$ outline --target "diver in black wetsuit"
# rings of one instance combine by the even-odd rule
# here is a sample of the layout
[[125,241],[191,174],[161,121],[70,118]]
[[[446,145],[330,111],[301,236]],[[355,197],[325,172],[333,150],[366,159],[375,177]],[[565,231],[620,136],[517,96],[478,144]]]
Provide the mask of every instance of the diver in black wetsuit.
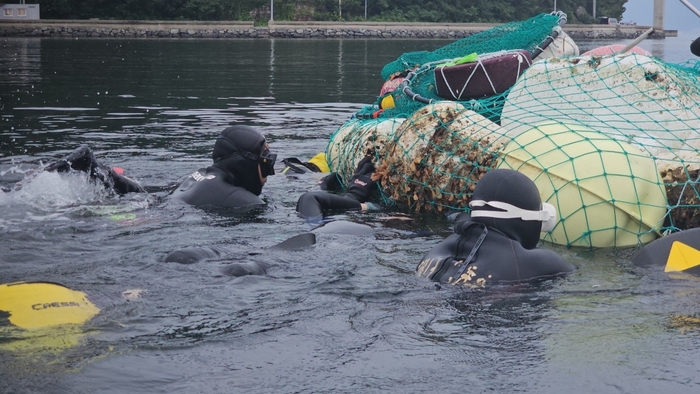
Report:
[[374,174],[375,169],[370,156],[367,156],[360,161],[351,180],[348,188],[344,195],[333,194],[326,191],[337,191],[341,189],[341,183],[336,173],[332,173],[323,178],[319,183],[324,191],[312,191],[304,193],[298,200],[296,209],[302,217],[310,221],[320,221],[323,217],[324,211],[337,210],[347,210],[370,211],[377,210],[378,206],[367,201],[373,192],[377,187],[376,182],[377,180]]
[[523,281],[572,272],[575,268],[554,252],[546,249],[536,249],[540,233],[550,231],[556,223],[556,209],[548,203],[542,203],[536,186],[528,177],[514,170],[497,169],[489,172],[477,183],[470,205],[472,209],[471,215],[464,213],[460,214],[455,225],[455,233],[431,249],[417,267],[417,274],[434,281],[456,285],[471,285],[479,287],[496,282],[508,282]]
[[142,193],[146,192],[144,188],[136,181],[121,174],[115,169],[104,165],[98,162],[90,149],[87,145],[82,145],[65,158],[57,161],[47,166],[44,170],[49,171],[63,173],[71,170],[82,171],[88,173],[91,179],[101,181],[107,189],[111,189],[121,195],[133,192]]
[[173,191],[171,195],[173,199],[180,200],[192,205],[200,207],[231,208],[252,209],[266,204],[259,196],[268,176],[275,174],[274,167],[277,155],[270,153],[268,145],[263,135],[252,127],[241,125],[226,128],[216,140],[212,156],[214,163],[209,167],[200,169],[192,174]]

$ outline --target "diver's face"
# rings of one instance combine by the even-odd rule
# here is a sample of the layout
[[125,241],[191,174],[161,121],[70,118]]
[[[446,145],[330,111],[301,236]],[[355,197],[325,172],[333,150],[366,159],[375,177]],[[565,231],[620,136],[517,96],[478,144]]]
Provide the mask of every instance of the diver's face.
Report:
[[258,164],[258,172],[260,181],[262,185],[266,185],[265,184],[267,180],[267,177],[263,177],[262,172],[261,166],[262,165]]
[[258,159],[258,169],[259,179],[262,185],[264,185],[268,176],[275,174],[274,166],[276,161],[277,155],[270,152],[269,145],[265,143],[262,151]]

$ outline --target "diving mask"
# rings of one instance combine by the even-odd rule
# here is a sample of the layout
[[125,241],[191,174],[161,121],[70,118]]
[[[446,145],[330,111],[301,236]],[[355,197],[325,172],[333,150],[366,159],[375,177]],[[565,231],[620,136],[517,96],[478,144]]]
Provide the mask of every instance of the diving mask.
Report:
[[470,208],[481,207],[488,205],[495,208],[503,210],[501,211],[479,210],[472,210],[471,217],[479,217],[503,219],[520,219],[528,221],[542,221],[541,232],[549,232],[553,230],[557,223],[557,213],[556,209],[552,204],[546,203],[542,203],[542,209],[538,211],[526,210],[504,202],[496,201],[472,200],[469,204]]

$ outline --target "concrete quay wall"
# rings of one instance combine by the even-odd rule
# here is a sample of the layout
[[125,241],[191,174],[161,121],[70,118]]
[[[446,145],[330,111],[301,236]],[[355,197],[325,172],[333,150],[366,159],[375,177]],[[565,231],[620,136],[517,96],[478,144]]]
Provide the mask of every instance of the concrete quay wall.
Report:
[[[2,20],[0,24],[0,37],[106,37],[173,38],[288,38],[292,39],[305,38],[314,38],[319,39],[332,38],[421,39],[457,39],[472,35],[499,25],[478,23],[466,24],[341,22],[280,22],[272,21],[265,27],[254,26],[252,22],[224,21],[220,22],[172,21],[119,21],[97,20],[56,20],[10,21]],[[633,39],[645,32],[649,26],[567,25],[563,29],[574,39]],[[672,30],[654,31],[650,38],[657,39],[677,36],[677,31]]]

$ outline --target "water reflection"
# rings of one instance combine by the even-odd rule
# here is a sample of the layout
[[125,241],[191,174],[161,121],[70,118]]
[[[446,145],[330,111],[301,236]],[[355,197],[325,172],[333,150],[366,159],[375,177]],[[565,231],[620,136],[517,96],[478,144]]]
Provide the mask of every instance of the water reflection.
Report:
[[9,39],[0,41],[0,76],[0,86],[4,86],[17,85],[21,87],[30,87],[32,83],[41,82],[41,47],[38,40]]
[[269,88],[268,92],[271,97],[274,97],[274,85],[275,81],[274,77],[275,71],[275,39],[270,39],[270,59],[269,66],[270,64],[269,84]]
[[[0,141],[0,157],[15,157],[19,154],[35,155],[44,150],[68,150],[76,146],[76,140],[91,136],[113,140],[116,134],[151,147],[160,136],[165,139],[182,133],[209,138],[213,128],[236,121],[270,126],[266,133],[284,132],[291,127],[321,128],[329,134],[353,113],[363,105],[374,101],[380,83],[373,62],[366,61],[372,46],[378,55],[388,58],[397,56],[400,49],[385,50],[379,41],[371,44],[362,40],[305,40],[297,41],[261,40],[226,41],[186,40],[177,43],[167,40],[111,40],[4,39],[4,52],[17,52],[14,48],[27,48],[25,57],[3,57],[9,67],[21,74],[34,75],[41,84],[34,89],[40,94],[26,90],[25,82],[5,79],[2,83],[8,87],[0,92],[0,102],[3,107]],[[312,122],[318,119],[313,108],[307,112],[312,118],[291,121],[285,107],[304,107],[312,103],[352,103],[321,126]],[[100,141],[95,148],[113,146],[112,141]],[[285,58],[284,67],[279,66],[279,56]],[[354,56],[344,55],[349,46]],[[21,146],[12,141],[25,140]],[[91,57],[80,56],[90,51]],[[260,68],[261,62],[269,67]]]
[[343,70],[343,46],[344,40],[338,40],[338,45],[337,68],[337,92],[338,96],[342,96],[342,87],[345,76]]

